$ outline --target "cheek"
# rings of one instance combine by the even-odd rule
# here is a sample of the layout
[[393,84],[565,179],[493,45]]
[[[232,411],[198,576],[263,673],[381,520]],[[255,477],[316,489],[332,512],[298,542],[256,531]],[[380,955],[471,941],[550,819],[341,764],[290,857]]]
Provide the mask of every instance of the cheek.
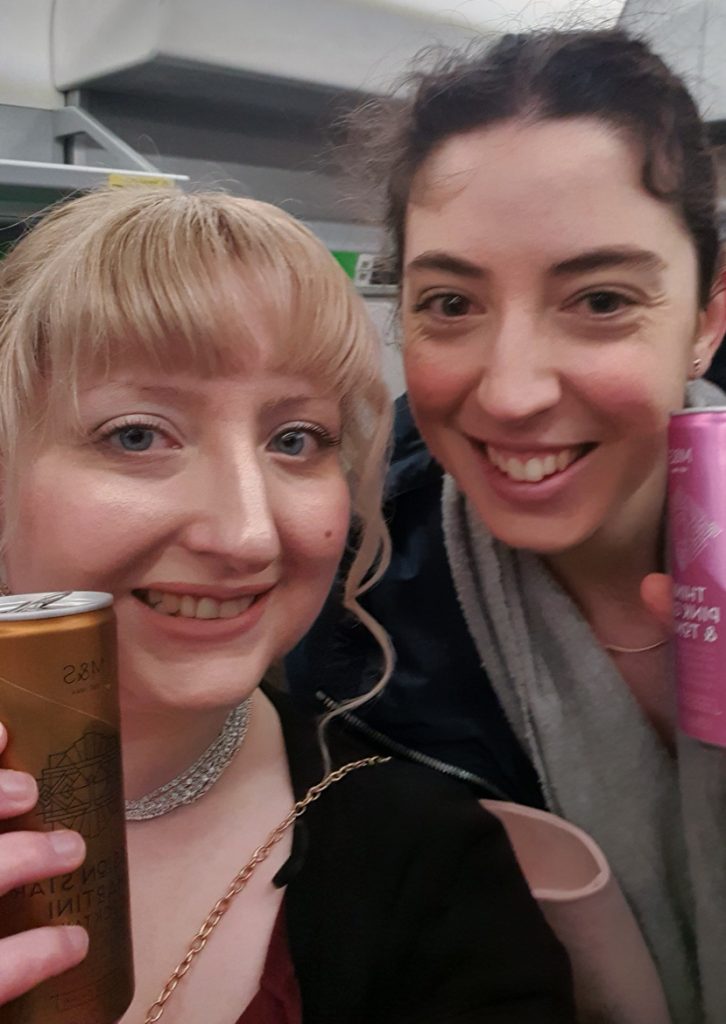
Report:
[[684,395],[684,383],[675,367],[660,368],[656,364],[642,367],[630,366],[617,373],[599,373],[595,369],[584,378],[582,396],[604,421],[628,431],[635,438],[640,435],[663,432],[667,429],[670,413],[683,405]]
[[26,478],[11,515],[6,558],[12,589],[35,590],[71,587],[78,589],[114,589],[114,583],[142,544],[149,540],[150,524],[160,525],[160,517],[152,513],[148,496],[139,495],[140,501],[112,479],[104,481],[68,467],[63,473],[44,468],[41,461],[38,471]]
[[277,520],[286,562],[304,572],[311,586],[316,584],[318,575],[325,578],[320,582],[327,588],[332,582],[332,578],[342,555],[350,526],[350,498],[347,485],[341,474],[340,479],[319,482],[318,486],[313,485],[303,494],[298,493],[283,506],[283,510]]
[[57,585],[59,572],[76,581],[91,566],[95,564],[97,550],[103,546],[96,515],[97,503],[93,501],[91,509],[80,489],[57,478],[56,474],[43,471],[43,467],[27,476],[9,513],[6,561],[13,590],[44,589],[44,580],[50,586]]
[[456,354],[443,346],[412,342],[404,349],[404,363],[408,393],[417,417],[424,428],[434,424],[459,406],[472,387],[476,387],[477,372],[472,372]]

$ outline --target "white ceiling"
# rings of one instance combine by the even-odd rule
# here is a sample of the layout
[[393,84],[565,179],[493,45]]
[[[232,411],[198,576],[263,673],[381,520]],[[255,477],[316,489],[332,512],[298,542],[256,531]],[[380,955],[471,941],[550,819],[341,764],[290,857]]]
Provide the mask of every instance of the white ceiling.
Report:
[[428,16],[434,15],[442,20],[460,24],[465,23],[495,32],[519,31],[541,26],[554,24],[563,27],[583,27],[590,26],[605,27],[614,25],[623,8],[625,0],[366,0],[370,5],[419,11]]

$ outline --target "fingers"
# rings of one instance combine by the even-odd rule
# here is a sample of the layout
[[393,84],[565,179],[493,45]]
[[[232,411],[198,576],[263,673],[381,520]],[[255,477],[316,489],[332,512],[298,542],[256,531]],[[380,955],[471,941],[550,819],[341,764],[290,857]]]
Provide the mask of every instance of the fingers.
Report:
[[[0,1006],[11,1001],[43,981],[75,966],[86,956],[89,938],[83,928],[76,926],[38,928],[5,938],[0,940]],[[47,833],[23,831],[10,832],[0,835],[0,897],[13,888],[75,870],[85,859],[85,843],[80,835],[67,829]],[[0,768],[0,819],[9,819],[32,810],[38,799],[37,783],[28,773]],[[0,722],[0,755],[5,748],[8,738],[6,728]]]
[[665,574],[653,573],[645,577],[641,584],[641,596],[644,603],[653,616],[671,631],[673,622],[672,604],[673,600],[673,582],[671,577]]
[[[38,799],[37,785],[33,777],[27,773],[6,769],[0,769],[0,819],[6,819],[26,813],[34,807]],[[8,737],[6,728],[0,722],[0,755],[5,750]]]
[[36,805],[38,798],[37,784],[32,776],[26,773],[9,769],[0,769],[0,819],[12,818],[31,811]]
[[0,896],[15,887],[75,870],[81,865],[85,857],[85,844],[81,836],[65,829],[47,833],[33,832],[10,832],[0,836]]
[[83,960],[88,948],[88,937],[84,928],[77,926],[58,926],[37,928],[0,940],[0,1006],[21,995],[39,983],[75,966]]

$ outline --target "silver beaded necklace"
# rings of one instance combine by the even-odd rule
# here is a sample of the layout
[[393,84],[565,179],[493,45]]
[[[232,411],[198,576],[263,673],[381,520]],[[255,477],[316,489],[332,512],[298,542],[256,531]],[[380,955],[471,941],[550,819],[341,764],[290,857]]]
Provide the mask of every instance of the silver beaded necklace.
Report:
[[247,698],[229,714],[218,736],[193,764],[168,782],[142,797],[125,801],[125,816],[127,821],[144,821],[164,815],[179,807],[196,801],[214,785],[229,765],[243,742],[247,731],[250,715],[251,698]]

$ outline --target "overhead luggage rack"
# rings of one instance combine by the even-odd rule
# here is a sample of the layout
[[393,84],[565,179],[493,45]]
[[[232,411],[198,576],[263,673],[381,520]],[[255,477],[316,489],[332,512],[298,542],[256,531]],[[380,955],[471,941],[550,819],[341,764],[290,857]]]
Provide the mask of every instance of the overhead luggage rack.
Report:
[[[162,172],[85,111],[77,107],[69,106],[53,111],[44,112],[0,106],[0,127],[7,123],[20,135],[18,124],[25,113],[36,137],[33,141],[37,150],[42,148],[46,154],[63,156],[69,140],[80,135],[91,138],[114,167],[90,166],[68,162],[0,157],[0,224],[5,226],[1,239],[5,241],[22,233],[26,222],[40,215],[48,206],[76,193],[103,185],[117,186],[144,185],[148,186],[179,187],[189,181],[188,176]],[[38,143],[37,132],[46,137]]]

